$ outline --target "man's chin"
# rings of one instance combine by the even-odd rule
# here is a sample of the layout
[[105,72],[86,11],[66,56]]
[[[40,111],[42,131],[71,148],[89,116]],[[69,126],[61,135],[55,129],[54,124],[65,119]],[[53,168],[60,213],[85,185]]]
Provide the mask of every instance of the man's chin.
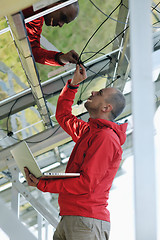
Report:
[[48,19],[44,18],[45,22],[46,27],[47,26],[51,26],[51,21]]
[[88,111],[88,102],[87,100],[84,104],[84,106]]

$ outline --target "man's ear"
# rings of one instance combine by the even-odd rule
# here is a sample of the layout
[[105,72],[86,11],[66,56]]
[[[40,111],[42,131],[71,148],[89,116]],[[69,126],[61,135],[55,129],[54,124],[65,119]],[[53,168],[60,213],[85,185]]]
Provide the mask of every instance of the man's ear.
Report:
[[107,104],[106,106],[102,107],[102,112],[106,113],[107,112],[111,112],[113,108],[111,104]]

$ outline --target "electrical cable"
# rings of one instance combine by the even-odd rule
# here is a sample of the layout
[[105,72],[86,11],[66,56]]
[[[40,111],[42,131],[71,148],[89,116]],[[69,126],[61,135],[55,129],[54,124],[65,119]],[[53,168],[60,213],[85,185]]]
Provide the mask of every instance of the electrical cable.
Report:
[[91,40],[98,31],[102,26],[109,18],[119,7],[121,5],[121,1],[117,6],[118,7],[115,7],[111,13],[109,15],[99,26],[96,30],[91,36],[88,40],[81,52],[79,58],[78,62],[81,62],[81,58],[82,54],[88,45]]
[[[50,138],[51,137],[59,130],[60,126],[58,126],[58,127],[52,134],[41,140],[37,141],[25,141],[28,143],[40,143]],[[14,137],[12,136],[14,135],[10,136],[10,137],[19,142],[23,141],[23,139],[21,140]]]
[[20,98],[17,98],[11,107],[7,117],[6,128],[7,126],[7,136],[11,137],[13,134],[13,132],[11,131],[9,131],[9,119],[11,114],[14,107],[18,101],[18,100],[22,98],[23,97],[18,97]]
[[6,131],[7,133],[7,129],[0,129],[0,131]]
[[66,85],[62,76],[61,75],[61,80],[62,80],[64,87]]
[[153,22],[152,26],[157,24],[160,23],[160,21],[158,21],[154,23]]
[[104,13],[92,0],[89,0],[95,8],[99,11],[104,15],[114,21],[122,24],[127,24],[127,23],[120,21],[117,20]]
[[130,27],[128,26],[122,31],[114,38],[107,44],[99,50],[96,52],[98,53],[96,53],[84,61],[82,62],[84,63],[92,58],[96,55],[101,51],[111,44],[113,42],[121,35]]
[[[39,141],[25,141],[28,143],[40,143],[48,139],[54,135],[60,128],[62,126],[59,125],[57,129],[50,135],[44,139],[43,139]],[[53,129],[55,128],[53,127],[52,127]]]
[[[109,45],[114,41],[130,27],[128,26],[113,39],[107,44],[102,48],[96,52],[94,53],[96,54],[94,54],[86,60],[84,62],[83,60],[83,64],[90,59],[96,55]],[[89,84],[85,87],[85,89],[83,89],[84,83],[84,81],[81,89],[81,92],[79,98],[77,102],[77,104],[81,104],[82,102],[81,97],[84,92],[92,80],[94,79],[96,75],[98,75],[101,70],[94,76],[94,78],[90,80]],[[91,39],[99,29],[102,25],[104,22],[97,28],[97,29],[91,37],[90,37],[82,51],[80,55],[80,59],[81,57],[84,52],[84,50],[88,44]],[[115,10],[116,9],[122,4],[120,3],[112,12],[110,15],[111,17],[111,15]]]
[[[9,113],[7,117],[7,127],[6,132],[7,130],[7,134],[6,138],[7,136],[13,138],[15,140],[21,142],[19,141],[23,141],[12,136],[15,134],[11,131],[9,131],[9,119],[13,109],[16,104],[23,96],[22,96],[18,98],[17,98],[11,107]],[[56,130],[56,131],[49,136],[47,138],[40,141],[34,142],[27,142],[30,143],[38,143],[48,139],[49,138],[54,135],[54,133],[56,133],[57,132],[59,128]],[[51,119],[52,121],[57,122],[55,121]]]
[[106,84],[106,89],[108,87],[115,82],[122,76],[118,75],[114,80],[107,85]]
[[[100,77],[108,80],[109,79],[113,79],[113,77],[110,77],[106,76],[108,77],[104,76],[103,75],[105,74],[100,74],[99,72],[98,76]],[[87,70],[95,74],[97,73],[90,69]]]
[[85,91],[86,89],[96,76],[108,65],[111,61],[110,62],[106,62],[108,63],[106,64],[94,75],[84,89],[82,88],[81,87],[81,92],[79,98],[77,102],[78,105],[82,103],[82,98],[81,100],[82,95]]
[[[122,5],[126,7],[128,9],[123,3],[122,0],[118,5],[109,15],[109,17],[107,14],[107,19],[104,20],[92,35],[87,42],[81,52],[79,58],[79,62],[82,62],[81,60],[80,60],[83,53],[85,49],[93,37],[102,26],[110,17],[117,9],[119,7]],[[115,41],[118,36],[119,38],[119,35],[120,35],[129,27],[128,25],[125,29],[111,41],[106,45],[98,51],[92,56],[84,61],[83,61],[83,63],[91,59],[92,58],[102,50],[105,48],[114,41]],[[155,9],[156,11],[156,7],[160,4],[160,2],[158,3],[157,3],[155,7],[151,7],[153,8],[152,11]],[[91,0],[89,0],[90,2],[94,4]],[[96,8],[99,10],[101,9]],[[97,7],[96,4],[95,6]]]
[[153,47],[155,48],[156,46],[160,41],[160,38],[154,45]]
[[160,11],[155,8],[152,7],[152,11],[154,11],[154,10],[159,13],[160,13]]
[[[111,82],[107,85],[106,86],[105,88],[109,87],[109,86],[118,80],[121,76],[120,75],[116,75],[118,76]],[[86,100],[86,99],[82,100],[80,101],[82,102]]]
[[156,10],[157,7],[160,3],[159,1],[154,7],[151,8],[153,8],[152,11],[155,10]]

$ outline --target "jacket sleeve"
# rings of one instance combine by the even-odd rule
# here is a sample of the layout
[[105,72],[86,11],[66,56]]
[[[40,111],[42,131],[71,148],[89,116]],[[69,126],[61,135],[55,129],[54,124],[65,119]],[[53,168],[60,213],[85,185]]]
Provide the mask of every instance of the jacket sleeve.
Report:
[[65,64],[61,64],[59,61],[58,63],[58,55],[63,53],[59,52],[61,53],[54,51],[49,51],[45,49],[41,48],[40,43],[40,37],[44,20],[43,16],[39,18],[30,22],[26,24],[26,28],[28,36],[29,41],[31,45],[32,51],[34,57],[36,62],[47,65],[54,66],[62,66]]
[[[110,137],[96,136],[91,145],[88,149],[83,163],[81,169],[80,173],[81,173],[80,177],[67,179],[47,180],[40,180],[38,184],[38,189],[44,192],[59,193],[65,193],[72,194],[76,195],[87,194],[94,191],[103,180],[107,177],[105,184],[106,189],[109,189],[111,187],[110,184],[112,182],[115,175],[118,169],[120,163],[121,157],[121,151],[119,151]],[[109,183],[107,187],[108,181]]]
[[75,116],[72,113],[72,106],[74,101],[75,95],[77,92],[78,85],[74,86],[70,85],[71,80],[69,80],[66,85],[63,89],[58,99],[56,111],[56,118],[61,127],[70,135],[75,142],[79,139],[85,130],[88,126],[88,123],[84,122],[84,121],[79,119]]

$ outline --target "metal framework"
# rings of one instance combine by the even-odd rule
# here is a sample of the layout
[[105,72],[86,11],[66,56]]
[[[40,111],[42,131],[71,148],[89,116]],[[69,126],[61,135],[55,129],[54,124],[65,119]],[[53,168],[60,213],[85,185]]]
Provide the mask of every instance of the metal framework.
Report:
[[36,67],[35,61],[33,56],[25,27],[22,13],[18,13],[11,16],[8,16],[8,19],[12,34],[16,44],[23,67],[27,77],[28,82],[31,88],[32,94],[38,107],[38,109],[40,113],[44,123],[46,127],[51,127],[52,125],[50,118],[50,116],[42,90],[39,76],[38,71]]

